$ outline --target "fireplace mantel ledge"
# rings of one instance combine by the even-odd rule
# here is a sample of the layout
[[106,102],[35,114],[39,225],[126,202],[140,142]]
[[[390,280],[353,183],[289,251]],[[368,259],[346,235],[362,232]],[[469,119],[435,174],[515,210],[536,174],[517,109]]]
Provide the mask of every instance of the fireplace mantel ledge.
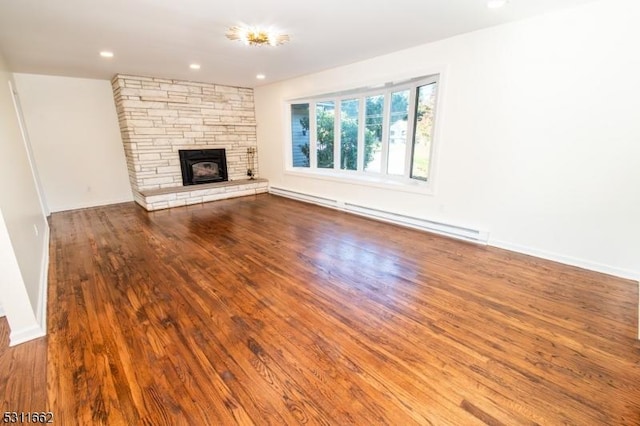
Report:
[[135,201],[148,211],[164,209],[213,201],[268,192],[268,180],[259,178],[254,179],[246,179],[197,185],[182,186],[148,190],[140,192],[134,194]]

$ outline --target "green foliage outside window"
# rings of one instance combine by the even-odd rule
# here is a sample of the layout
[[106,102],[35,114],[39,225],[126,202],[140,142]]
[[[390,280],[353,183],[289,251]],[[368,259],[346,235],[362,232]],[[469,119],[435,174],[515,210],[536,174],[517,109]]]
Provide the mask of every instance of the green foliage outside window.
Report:
[[[373,153],[380,148],[382,136],[382,122],[384,102],[384,97],[368,97],[366,103],[366,109],[364,155],[365,168],[373,159]],[[317,113],[316,122],[318,138],[317,143],[317,162],[318,168],[333,168],[334,126],[334,112],[322,110]],[[357,170],[357,146],[358,124],[357,119],[347,117],[345,113],[341,119],[341,169]],[[406,110],[407,98],[395,97],[394,101],[393,110]],[[309,162],[309,144],[304,144],[299,147]]]

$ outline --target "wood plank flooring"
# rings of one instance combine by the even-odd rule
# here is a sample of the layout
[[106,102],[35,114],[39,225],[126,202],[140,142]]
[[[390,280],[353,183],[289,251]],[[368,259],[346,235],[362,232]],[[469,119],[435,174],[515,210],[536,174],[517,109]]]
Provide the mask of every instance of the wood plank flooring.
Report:
[[[53,214],[47,338],[35,343],[0,350],[0,385],[5,386],[4,410],[52,410],[56,424],[166,425],[297,424],[477,425],[556,424],[595,425],[640,424],[640,344],[636,339],[637,283],[504,251],[447,239],[265,194],[149,213],[131,203]],[[32,363],[38,365],[30,381],[26,378]],[[6,324],[0,323],[0,334],[6,341]],[[46,380],[41,374],[46,352]]]

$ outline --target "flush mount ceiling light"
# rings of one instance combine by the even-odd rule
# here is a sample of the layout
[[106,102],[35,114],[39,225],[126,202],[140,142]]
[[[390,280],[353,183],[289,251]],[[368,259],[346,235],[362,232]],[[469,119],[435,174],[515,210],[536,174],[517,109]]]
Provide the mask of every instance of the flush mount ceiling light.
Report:
[[266,76],[265,74],[257,74],[256,77],[256,79],[263,80],[267,77]]
[[114,56],[113,52],[109,51],[101,51],[100,54],[101,57],[106,58],[112,58]]
[[199,70],[201,68],[200,64],[194,63],[193,63],[189,65],[190,69],[195,70]]
[[279,33],[272,30],[267,30],[255,27],[245,27],[236,26],[229,28],[225,36],[231,40],[237,40],[242,42],[247,45],[256,46],[262,46],[266,45],[273,46],[277,46],[285,43],[290,40],[289,35]]

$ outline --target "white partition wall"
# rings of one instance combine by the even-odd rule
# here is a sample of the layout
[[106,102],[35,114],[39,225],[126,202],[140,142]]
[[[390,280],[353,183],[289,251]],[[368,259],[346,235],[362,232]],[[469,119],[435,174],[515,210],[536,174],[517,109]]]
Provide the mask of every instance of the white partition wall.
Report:
[[46,331],[46,303],[49,229],[41,201],[25,141],[23,137],[11,90],[12,75],[0,54],[0,251],[0,300],[11,329],[10,344],[14,345],[44,335]]

